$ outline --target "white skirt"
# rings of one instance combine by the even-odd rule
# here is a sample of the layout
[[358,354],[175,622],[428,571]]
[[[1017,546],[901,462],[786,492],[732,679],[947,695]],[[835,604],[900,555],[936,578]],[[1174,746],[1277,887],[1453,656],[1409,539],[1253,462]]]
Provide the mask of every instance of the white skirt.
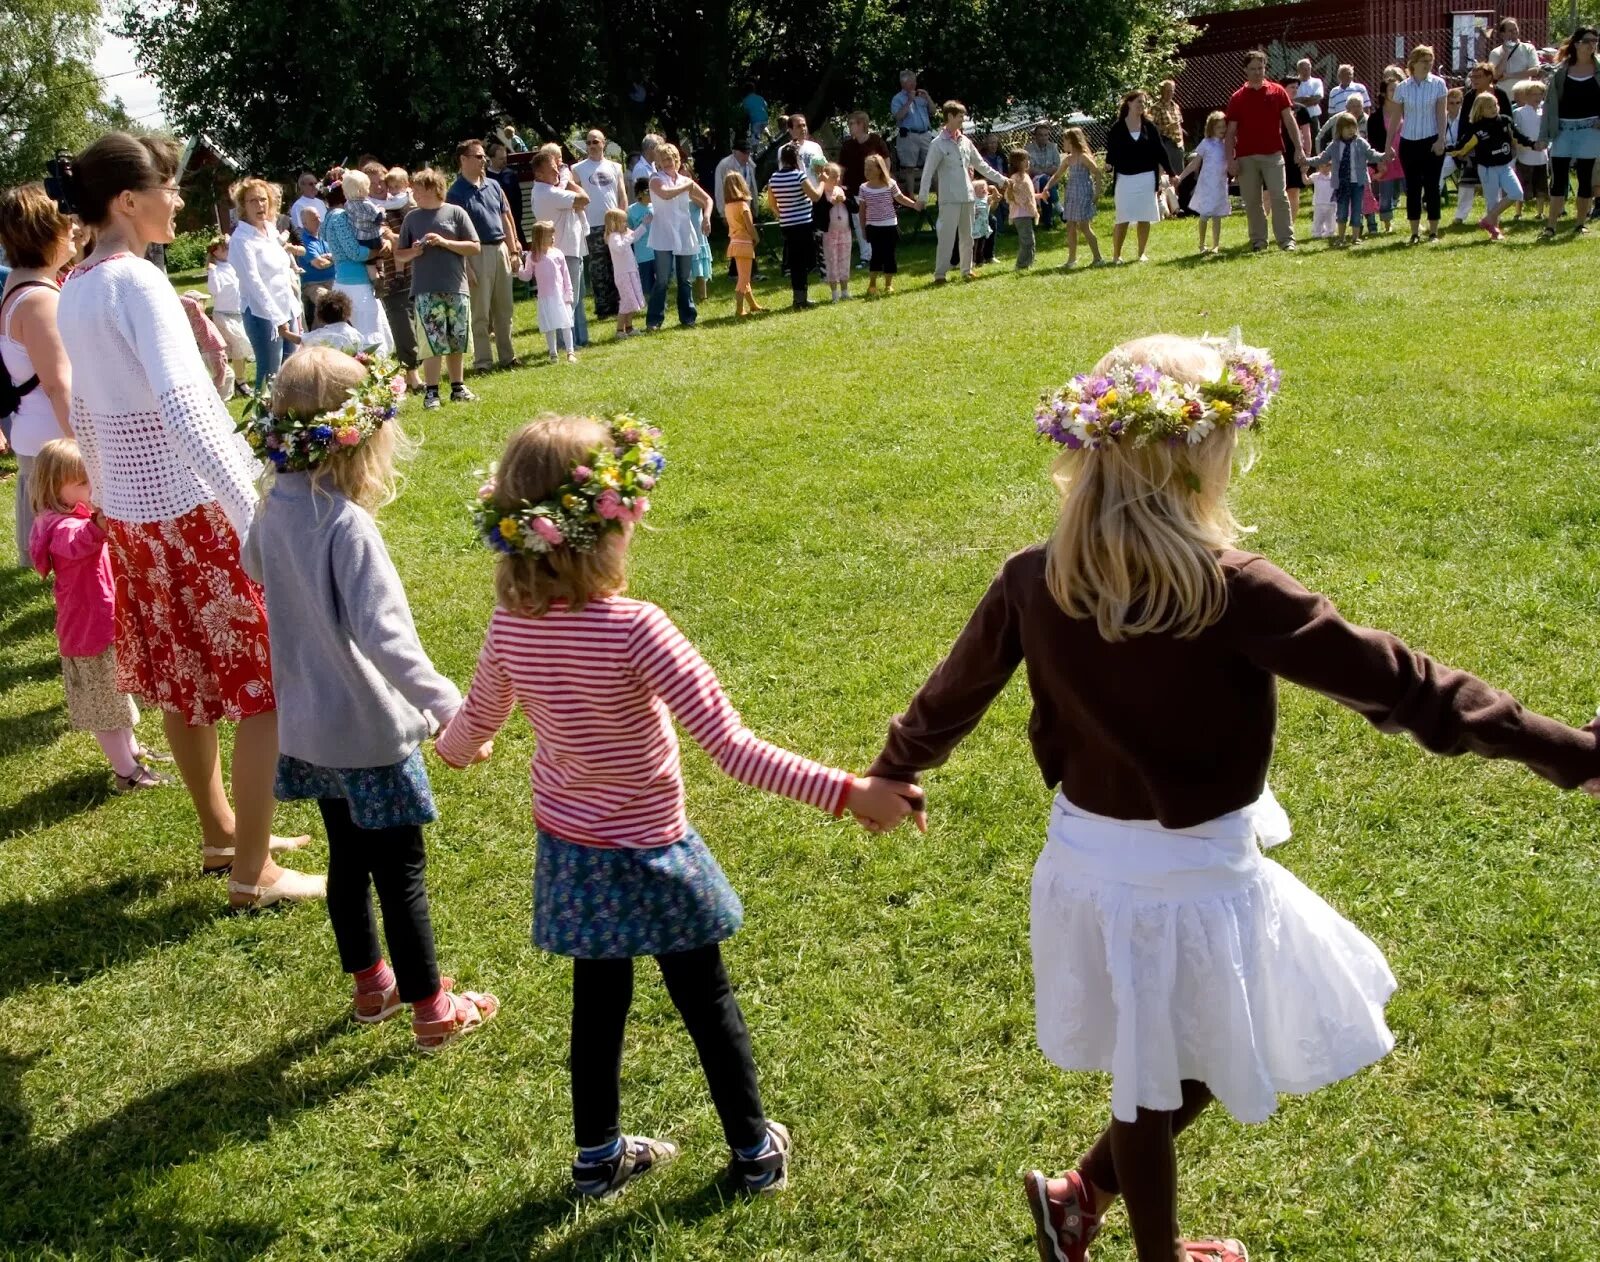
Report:
[[1114,223],[1159,222],[1161,215],[1157,198],[1158,176],[1155,171],[1129,175],[1118,174],[1115,182],[1114,201]]
[[378,300],[372,285],[334,282],[333,289],[350,297],[352,309],[350,322],[365,338],[368,344],[379,354],[387,356],[394,353],[394,343],[391,330],[384,307]]
[[1382,1012],[1397,983],[1377,946],[1260,849],[1288,839],[1289,821],[1269,789],[1255,805],[1188,830],[1167,830],[1154,821],[1118,821],[1083,811],[1058,794],[1032,886],[1031,929],[1038,1040],[1046,1056],[1064,1069],[1112,1073],[1112,1113],[1119,1120],[1136,1121],[1137,1109],[1177,1109],[1184,1079],[1201,1080],[1239,1122],[1262,1122],[1276,1110],[1279,1093],[1304,1094],[1348,1077],[1385,1056],[1394,1044]]

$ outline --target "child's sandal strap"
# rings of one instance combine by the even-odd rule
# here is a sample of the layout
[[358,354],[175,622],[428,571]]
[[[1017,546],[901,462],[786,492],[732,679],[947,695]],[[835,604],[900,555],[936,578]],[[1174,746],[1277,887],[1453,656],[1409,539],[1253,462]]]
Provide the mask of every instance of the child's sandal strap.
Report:
[[1248,1254],[1244,1244],[1236,1239],[1209,1238],[1198,1240],[1180,1242],[1182,1247],[1190,1262],[1248,1262]]

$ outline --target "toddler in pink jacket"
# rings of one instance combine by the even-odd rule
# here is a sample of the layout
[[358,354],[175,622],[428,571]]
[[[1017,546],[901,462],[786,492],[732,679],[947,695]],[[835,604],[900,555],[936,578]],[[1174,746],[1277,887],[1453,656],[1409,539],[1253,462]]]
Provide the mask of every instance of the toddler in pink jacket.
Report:
[[54,575],[57,638],[62,659],[69,722],[72,729],[91,731],[113,767],[116,793],[134,792],[167,783],[148,768],[133,729],[139,715],[132,698],[117,688],[114,651],[115,629],[114,586],[104,531],[91,508],[87,474],[77,444],[68,438],[49,442],[40,450],[28,487],[35,516],[28,543],[30,560],[41,576]]

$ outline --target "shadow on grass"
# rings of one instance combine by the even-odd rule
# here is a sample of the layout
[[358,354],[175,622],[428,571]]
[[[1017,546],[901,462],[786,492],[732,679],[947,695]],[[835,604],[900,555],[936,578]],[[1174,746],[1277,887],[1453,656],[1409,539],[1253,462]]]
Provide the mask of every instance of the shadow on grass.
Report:
[[110,772],[109,768],[101,771],[83,771],[68,779],[53,783],[31,793],[9,806],[0,809],[0,842],[50,826],[91,809],[110,795]]
[[61,670],[59,658],[49,657],[31,662],[16,661],[0,666],[0,694],[17,685],[58,676]]
[[65,712],[58,706],[49,707],[25,713],[0,717],[0,757],[33,749],[53,743],[67,728]]
[[535,1262],[598,1262],[623,1256],[623,1246],[646,1221],[654,1226],[689,1225],[725,1209],[731,1195],[722,1179],[714,1179],[674,1199],[642,1201],[590,1226],[580,1226],[556,1245],[531,1253],[531,1240],[575,1215],[578,1198],[566,1188],[556,1193],[533,1197],[475,1230],[452,1238],[425,1242],[406,1255],[403,1262],[442,1262],[446,1259],[470,1258],[477,1262],[488,1259],[531,1259]]
[[34,604],[16,617],[0,626],[0,637],[11,643],[54,629],[55,624],[55,611],[53,603],[46,599]]
[[0,987],[0,998],[44,982],[75,985],[101,972],[189,936],[226,914],[226,907],[207,884],[186,882],[178,899],[135,912],[132,905],[167,888],[167,880],[152,874],[128,875],[111,882],[36,901],[17,899],[0,905]]
[[[274,1224],[207,1216],[201,1223],[145,1213],[138,1204],[141,1192],[169,1168],[196,1160],[220,1148],[265,1140],[299,1112],[318,1107],[376,1073],[402,1053],[384,1050],[347,1062],[315,1079],[291,1071],[349,1025],[341,1016],[247,1062],[204,1069],[130,1103],[107,1118],[48,1143],[28,1143],[23,1135],[6,1146],[6,1160],[0,1164],[0,1237],[26,1257],[50,1249],[87,1256],[248,1257],[263,1251],[282,1233]],[[0,1061],[0,1083],[20,1080],[20,1061]]]

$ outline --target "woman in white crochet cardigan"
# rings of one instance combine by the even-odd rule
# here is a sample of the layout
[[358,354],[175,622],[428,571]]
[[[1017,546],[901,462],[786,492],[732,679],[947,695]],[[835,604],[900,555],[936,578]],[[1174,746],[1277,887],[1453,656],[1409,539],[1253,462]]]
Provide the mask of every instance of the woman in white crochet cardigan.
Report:
[[[116,592],[117,685],[162,710],[167,740],[200,817],[205,872],[230,875],[230,903],[247,908],[324,895],[325,879],[278,867],[270,852],[298,848],[309,839],[270,837],[278,733],[262,595],[239,566],[239,543],[255,513],[257,466],[213,388],[174,289],[144,255],[149,244],[171,242],[180,199],[175,179],[178,157],[170,142],[110,132],[74,161],[67,188],[83,220],[95,230],[96,249],[67,280],[60,299],[57,324],[73,366],[71,416],[108,534]],[[233,805],[224,789],[215,724],[224,719],[237,723],[232,766]]]

